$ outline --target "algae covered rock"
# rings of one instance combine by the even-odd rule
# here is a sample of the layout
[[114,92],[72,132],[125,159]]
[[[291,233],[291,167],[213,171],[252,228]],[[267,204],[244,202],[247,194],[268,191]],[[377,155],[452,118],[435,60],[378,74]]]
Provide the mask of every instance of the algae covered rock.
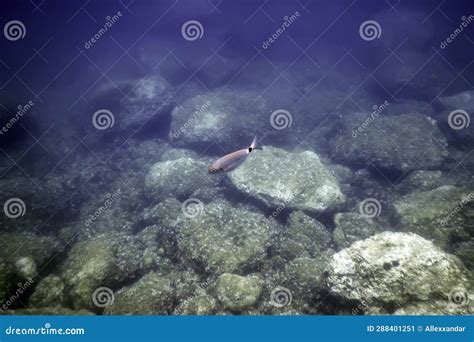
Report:
[[304,303],[310,302],[324,287],[324,272],[327,267],[329,259],[328,255],[323,254],[313,258],[306,258],[308,257],[298,258],[293,260],[287,264],[283,273],[282,283],[290,290],[295,301],[301,301]]
[[251,138],[247,132],[258,134],[270,126],[269,121],[270,112],[266,109],[266,104],[262,97],[256,97],[253,93],[236,90],[213,92],[196,96],[186,101],[172,111],[172,121],[170,131],[170,139],[191,146],[208,146],[216,144],[224,148],[234,149],[241,144],[244,148],[250,144]]
[[442,186],[435,189],[426,191],[418,191],[407,194],[394,202],[395,209],[400,218],[402,229],[406,231],[414,232],[443,246],[447,245],[452,241],[465,241],[469,240],[469,232],[473,232],[473,227],[474,205],[473,207],[474,194],[465,189],[449,186]]
[[340,249],[341,248],[349,247],[354,241],[362,240],[381,232],[381,228],[379,226],[373,219],[357,213],[337,213],[334,219],[336,227],[333,232],[334,241]]
[[105,313],[111,315],[139,315],[166,314],[172,307],[173,300],[175,299],[172,283],[168,278],[153,272],[146,275],[131,285],[120,290],[115,293],[114,300],[112,304],[106,308]]
[[164,195],[177,196],[188,196],[196,190],[205,187],[211,187],[217,184],[218,178],[208,174],[208,163],[202,161],[198,161],[188,157],[178,159],[160,162],[153,165],[146,177],[145,184],[148,196]]
[[242,192],[264,202],[267,206],[276,208],[280,206],[297,209],[319,212],[336,207],[344,202],[345,198],[340,189],[338,181],[320,160],[317,154],[311,151],[297,152],[292,153],[275,147],[266,146],[263,150],[250,154],[245,163],[230,174],[230,178],[234,186]]
[[386,117],[381,115],[375,117],[361,113],[356,113],[342,119],[342,126],[339,132],[331,142],[331,148],[335,159],[348,163],[364,165],[371,163],[378,167],[390,170],[396,170],[403,172],[414,169],[430,169],[439,167],[448,155],[446,150],[447,142],[445,138],[437,127],[434,120],[417,114],[407,114]]
[[332,244],[332,240],[330,232],[318,221],[307,215],[301,211],[295,211],[290,214],[287,223],[286,228],[279,238],[277,249],[277,254],[288,259],[292,259],[305,256],[309,257],[321,254],[323,252],[331,248]]
[[415,189],[419,191],[424,190],[430,190],[437,187],[440,184],[442,176],[442,171],[436,171],[416,170],[404,179],[401,183],[397,185],[397,189],[403,193],[408,193],[414,191]]
[[30,306],[38,308],[42,307],[53,308],[57,308],[66,307],[68,304],[66,289],[66,284],[64,280],[60,277],[56,275],[48,275],[48,276],[40,280],[30,298],[29,299]]
[[184,210],[176,222],[178,245],[187,260],[202,265],[207,269],[219,273],[235,271],[247,265],[253,265],[261,261],[266,254],[266,249],[273,234],[274,224],[262,215],[247,209],[233,206],[228,202],[223,200],[218,200],[205,205],[201,203],[196,205],[196,210],[190,211]]
[[208,295],[203,292],[203,293],[196,294],[188,298],[181,302],[173,313],[175,315],[209,315],[213,313],[216,308],[216,300],[212,297]]
[[219,301],[225,309],[247,309],[255,305],[262,292],[263,281],[260,275],[251,275],[245,277],[233,274],[225,273],[220,275],[217,281],[216,289],[217,297]]
[[456,257],[444,252],[429,241],[417,235],[410,233],[384,232],[364,240],[356,242],[351,246],[333,255],[328,267],[327,285],[332,293],[345,299],[365,303],[369,306],[396,309],[415,302],[430,302],[438,300],[448,301],[448,296],[454,289],[461,288],[468,289],[472,287],[472,279],[470,274]]
[[123,282],[135,277],[140,267],[140,262],[142,254],[142,248],[133,237],[118,233],[108,233],[96,237],[92,239],[80,242],[73,246],[66,259],[61,266],[61,275],[68,287],[70,299],[74,308],[87,308],[89,309],[96,308],[92,300],[92,295],[97,288],[102,287],[107,287],[113,289],[117,287]]

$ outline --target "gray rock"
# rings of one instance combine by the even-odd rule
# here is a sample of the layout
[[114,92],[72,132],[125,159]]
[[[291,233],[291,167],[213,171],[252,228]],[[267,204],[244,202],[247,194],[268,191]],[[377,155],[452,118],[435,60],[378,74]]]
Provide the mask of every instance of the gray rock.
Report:
[[445,247],[449,244],[451,240],[468,240],[469,236],[468,232],[472,230],[472,217],[474,214],[472,202],[474,199],[474,194],[468,190],[451,186],[442,186],[436,189],[425,191],[417,191],[406,195],[394,202],[394,206],[397,213],[400,217],[400,223],[403,230],[416,233]]
[[232,272],[249,265],[254,265],[262,260],[266,254],[266,249],[274,232],[274,224],[262,215],[243,208],[233,207],[228,201],[217,200],[206,205],[197,206],[196,210],[187,214],[183,212],[176,223],[178,245],[184,256],[190,262],[195,262],[216,273]]
[[365,240],[355,242],[352,246],[333,255],[328,268],[327,284],[332,293],[347,300],[352,300],[364,303],[370,307],[400,308],[415,302],[432,302],[438,300],[448,300],[448,295],[456,288],[463,288],[468,289],[473,286],[471,276],[460,261],[454,256],[444,252],[430,242],[415,234],[407,233],[384,232]]
[[336,226],[333,232],[333,237],[335,242],[339,248],[346,248],[356,241],[365,239],[376,234],[381,232],[381,229],[377,223],[372,219],[356,213],[337,213],[334,218],[335,224]]
[[100,287],[107,287],[113,290],[118,287],[122,282],[132,279],[138,274],[142,252],[141,247],[133,237],[118,233],[107,233],[86,241],[80,242],[73,246],[66,259],[60,268],[60,275],[65,281],[69,289],[69,294],[71,302],[74,308],[97,309],[92,300],[92,295],[95,290]]
[[[313,258],[297,258],[288,263],[284,270],[282,283],[291,291],[292,296],[296,303],[299,301],[306,303],[311,302],[325,286],[324,277],[324,272],[327,267],[329,259],[329,255],[323,254]],[[294,305],[293,307],[298,307]]]
[[175,142],[180,142],[190,147],[207,146],[214,144],[226,149],[234,149],[250,145],[252,134],[262,133],[266,129],[270,129],[269,118],[271,113],[267,110],[265,101],[260,97],[255,96],[253,92],[244,92],[237,90],[222,91],[195,96],[174,109],[172,113],[172,122],[170,130],[170,139]]
[[233,274],[225,273],[220,275],[217,281],[216,290],[218,300],[222,304],[224,309],[247,309],[253,307],[256,303],[262,292],[262,288],[263,282],[260,275],[253,275],[245,277]]
[[354,163],[364,165],[370,162],[378,167],[403,171],[418,169],[429,169],[438,167],[448,155],[446,149],[447,143],[445,138],[439,130],[433,120],[423,116],[414,114],[408,114],[387,117],[380,115],[375,117],[366,114],[358,113],[343,118],[341,130],[331,142],[331,148],[335,159],[348,163]]
[[3,303],[8,297],[16,292],[22,282],[29,281],[34,282],[44,269],[60,251],[59,243],[53,238],[45,236],[40,236],[30,233],[0,233],[0,302]]
[[172,304],[175,298],[171,280],[156,273],[149,273],[133,284],[116,292],[114,300],[112,304],[105,309],[105,314],[112,315],[161,315],[165,314],[172,309]]
[[230,179],[236,188],[246,194],[264,202],[267,206],[276,208],[283,207],[319,212],[336,207],[345,201],[345,197],[340,190],[338,181],[320,160],[316,153],[309,151],[291,153],[281,149],[269,146],[265,146],[263,150],[250,154],[246,162],[230,174]]
[[401,183],[396,186],[397,190],[405,194],[417,190],[430,190],[438,186],[442,178],[442,171],[434,171],[418,170],[411,173]]
[[56,308],[67,307],[68,303],[67,298],[66,288],[66,284],[62,278],[56,275],[48,275],[48,276],[40,280],[29,300],[30,307],[37,308],[45,307],[48,308]]
[[213,175],[208,174],[208,163],[185,157],[178,159],[156,163],[150,170],[146,177],[145,184],[147,195],[153,197],[160,195],[181,196],[188,196],[194,191],[203,187],[211,187],[216,185],[219,179]]
[[190,297],[181,302],[173,313],[175,315],[192,315],[196,316],[205,315],[210,315],[215,311],[216,307],[216,300],[212,297],[204,293],[200,293]]
[[300,211],[296,211],[291,213],[288,219],[287,227],[281,235],[279,239],[277,254],[290,260],[299,257],[312,257],[318,255],[331,248],[332,244],[331,234],[321,223]]

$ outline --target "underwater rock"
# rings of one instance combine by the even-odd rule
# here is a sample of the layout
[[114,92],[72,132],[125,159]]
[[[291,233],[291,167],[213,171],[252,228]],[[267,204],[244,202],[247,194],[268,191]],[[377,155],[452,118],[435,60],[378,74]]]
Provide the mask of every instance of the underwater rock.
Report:
[[337,213],[334,218],[336,227],[333,232],[333,237],[335,242],[339,248],[346,248],[356,241],[365,239],[376,234],[381,232],[381,229],[377,223],[372,219],[356,213]]
[[193,315],[197,316],[202,315],[209,315],[213,313],[216,307],[216,300],[212,297],[204,293],[200,293],[192,296],[188,298],[181,302],[173,313],[173,315]]
[[415,189],[419,191],[424,190],[430,190],[438,186],[442,178],[442,171],[436,171],[416,170],[411,173],[404,179],[400,183],[396,185],[398,191],[405,194],[411,192]]
[[17,288],[23,287],[21,283],[27,281],[34,282],[43,269],[60,250],[59,244],[53,237],[41,236],[30,233],[0,233],[0,303],[3,303],[9,295],[16,292]]
[[219,179],[213,175],[208,174],[208,163],[185,157],[175,160],[159,162],[152,166],[145,180],[146,195],[155,198],[159,195],[167,195],[179,197],[182,196],[188,196],[193,192],[204,187],[211,187],[216,185]]
[[367,239],[356,242],[351,246],[333,255],[328,268],[327,284],[332,293],[345,299],[365,303],[368,307],[377,306],[389,309],[397,309],[414,302],[432,302],[438,300],[448,301],[448,295],[456,288],[463,288],[468,289],[473,285],[470,275],[458,258],[444,252],[427,240],[413,233],[384,232]]
[[201,146],[206,147],[215,144],[225,149],[234,150],[240,148],[244,148],[250,144],[253,134],[263,133],[264,129],[271,129],[269,118],[271,113],[267,109],[265,101],[260,97],[251,92],[244,92],[236,90],[228,91],[227,90],[208,93],[191,98],[172,111],[172,120],[169,137],[173,141],[179,142],[192,147]]
[[17,315],[21,316],[25,315],[32,316],[83,316],[96,315],[92,312],[84,309],[78,310],[74,310],[67,308],[62,308],[58,307],[56,308],[31,308],[15,310],[0,311],[0,315]]
[[471,113],[474,112],[474,90],[468,90],[454,95],[441,97],[440,96],[439,100],[446,108],[453,109],[461,109]]
[[472,216],[474,216],[474,193],[464,189],[445,185],[432,190],[424,191],[418,191],[407,194],[394,202],[394,207],[397,213],[400,217],[401,228],[405,231],[413,232],[435,242],[441,246],[445,247],[454,241],[465,241],[469,239],[469,232],[472,231]]
[[282,276],[282,283],[290,290],[295,302],[301,301],[307,303],[314,299],[325,285],[324,278],[324,272],[328,265],[328,262],[330,258],[327,254],[322,254],[312,258],[303,257],[295,259],[288,263],[286,266]]
[[[466,294],[466,303],[461,303],[457,304],[452,301],[454,300],[449,301],[449,294],[447,299],[438,301],[430,302],[420,302],[412,304],[407,305],[402,308],[395,311],[393,315],[425,316],[432,315],[474,315],[474,310],[471,304],[470,306],[468,299],[472,300],[474,293],[469,293],[471,294]],[[454,293],[450,294],[453,295]]]
[[331,147],[334,158],[343,162],[364,165],[372,162],[376,167],[403,172],[414,169],[430,169],[439,167],[448,154],[446,150],[447,143],[445,138],[439,130],[433,120],[421,115],[407,114],[387,117],[380,115],[375,117],[361,113],[356,113],[342,118],[342,127],[336,137],[330,141]]
[[256,274],[243,277],[235,274],[224,273],[220,275],[217,281],[216,290],[218,300],[223,306],[223,308],[232,310],[239,309],[248,309],[255,305],[262,292],[263,281],[260,275]]
[[262,261],[271,238],[274,233],[274,223],[267,219],[262,215],[244,208],[234,207],[228,202],[223,200],[217,200],[206,205],[202,204],[196,204],[193,210],[183,210],[176,223],[178,245],[187,260],[192,263],[197,263],[203,266],[208,270],[218,274],[226,272],[233,272],[242,268]]
[[291,213],[288,219],[286,228],[279,238],[276,254],[289,260],[306,256],[310,257],[315,256],[331,248],[332,244],[332,240],[330,232],[318,221],[300,211],[296,211]]
[[269,146],[265,146],[262,151],[258,151],[254,154],[250,154],[246,162],[230,174],[230,178],[234,186],[242,192],[264,202],[269,207],[291,208],[319,212],[337,207],[345,201],[345,197],[340,190],[338,181],[320,160],[317,154],[311,151],[297,152],[288,152],[282,149]]
[[[114,124],[111,128],[127,132],[129,136],[133,131],[143,127],[146,128],[152,126],[149,130],[154,132],[154,136],[164,136],[166,129],[164,123],[170,120],[164,116],[169,115],[173,105],[170,96],[170,85],[164,78],[159,75],[153,75],[138,79],[127,80],[117,83],[118,87],[114,84],[103,87],[98,90],[92,102],[92,114],[98,110],[103,109],[111,111],[114,118]],[[160,120],[159,124],[155,120]]]
[[73,246],[64,262],[61,266],[61,275],[70,290],[69,294],[72,306],[77,309],[81,308],[94,309],[94,305],[92,299],[92,295],[95,290],[100,287],[107,287],[113,289],[117,288],[123,282],[134,278],[137,274],[140,268],[140,264],[142,253],[141,247],[133,237],[124,234],[112,232],[98,236],[92,239],[80,242]]
[[56,275],[49,275],[42,279],[41,279],[29,299],[29,303],[31,307],[39,308],[43,307],[50,308],[57,308],[66,307],[68,303],[67,301],[66,284],[62,278]]
[[153,272],[144,276],[135,283],[120,290],[115,293],[115,298],[112,305],[106,308],[105,314],[110,315],[164,315],[172,308],[172,304],[175,298],[171,281],[167,278],[159,274]]

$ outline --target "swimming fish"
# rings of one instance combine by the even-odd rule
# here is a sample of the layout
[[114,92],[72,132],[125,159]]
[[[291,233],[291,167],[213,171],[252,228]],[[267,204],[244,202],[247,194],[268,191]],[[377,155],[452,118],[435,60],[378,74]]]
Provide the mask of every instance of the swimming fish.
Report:
[[235,169],[239,166],[244,163],[248,156],[252,151],[256,149],[261,149],[257,145],[257,137],[255,136],[251,144],[248,148],[242,149],[236,151],[219,158],[215,161],[209,166],[208,171],[211,174],[222,172],[227,172],[231,171]]

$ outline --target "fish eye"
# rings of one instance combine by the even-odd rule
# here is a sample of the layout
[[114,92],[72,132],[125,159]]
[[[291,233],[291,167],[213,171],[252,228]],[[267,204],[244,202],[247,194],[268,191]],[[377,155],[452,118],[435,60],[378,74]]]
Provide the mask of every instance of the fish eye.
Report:
[[249,147],[248,150],[248,152],[252,152],[253,148],[251,147]]

